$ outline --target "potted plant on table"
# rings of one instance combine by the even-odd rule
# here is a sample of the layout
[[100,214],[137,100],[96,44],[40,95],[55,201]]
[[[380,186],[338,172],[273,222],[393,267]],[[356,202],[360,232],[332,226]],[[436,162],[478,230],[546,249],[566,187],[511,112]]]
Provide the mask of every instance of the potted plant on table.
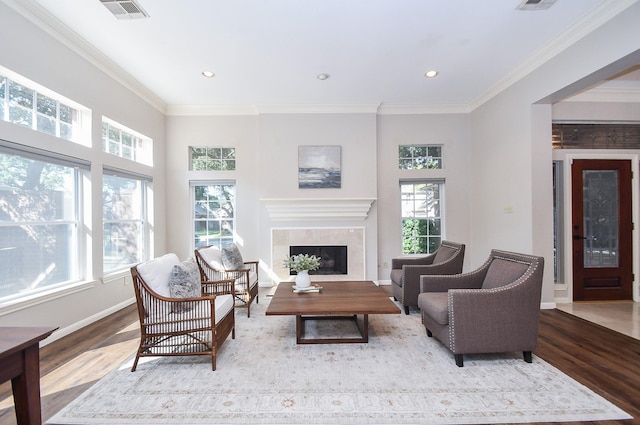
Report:
[[311,282],[308,272],[312,270],[317,270],[320,266],[320,259],[322,258],[314,255],[304,254],[296,254],[298,255],[293,255],[284,260],[283,266],[291,270],[297,272],[296,280],[296,287],[301,288],[305,288],[309,286]]

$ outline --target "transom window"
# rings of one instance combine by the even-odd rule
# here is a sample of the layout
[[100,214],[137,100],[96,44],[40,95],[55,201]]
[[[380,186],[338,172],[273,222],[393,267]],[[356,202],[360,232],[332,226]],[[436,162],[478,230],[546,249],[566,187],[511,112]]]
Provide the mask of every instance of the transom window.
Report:
[[438,145],[401,145],[399,148],[399,169],[442,169],[442,147]]
[[11,77],[7,76],[8,71],[0,67],[0,119],[70,141],[89,145],[88,137],[83,136],[83,122],[90,122],[91,119],[83,119],[83,116],[90,117],[89,110],[26,79],[19,76]]
[[151,139],[121,125],[113,121],[103,117],[102,128],[102,141],[103,151],[114,155],[147,165],[152,165],[152,141]]
[[192,194],[193,239],[194,248],[213,245],[221,248],[232,243],[235,226],[235,195],[236,189],[235,182],[213,182],[190,182]]
[[443,238],[442,214],[443,206],[442,196],[443,194],[444,182],[440,181],[435,182],[417,181],[415,182],[401,182],[400,186],[401,192],[401,209],[403,254],[425,254],[434,252],[440,245]]
[[10,142],[0,141],[0,271],[0,303],[17,298],[24,297],[79,280],[82,274],[79,262],[79,228],[81,230],[79,196],[82,180],[80,176],[82,169],[88,169],[88,163],[59,155],[48,156],[43,152],[28,148],[24,150],[10,147]]
[[235,148],[231,147],[189,147],[190,153],[190,170],[197,171],[231,171],[236,169],[236,155]]

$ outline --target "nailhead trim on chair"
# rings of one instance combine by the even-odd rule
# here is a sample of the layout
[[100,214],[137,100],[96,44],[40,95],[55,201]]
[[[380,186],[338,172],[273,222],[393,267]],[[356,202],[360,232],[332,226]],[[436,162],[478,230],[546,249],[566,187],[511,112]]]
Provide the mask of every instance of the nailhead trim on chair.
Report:
[[[521,263],[531,266],[537,259],[537,257],[524,254],[516,254],[512,254],[530,261],[528,261],[505,257],[498,255],[490,257],[480,268],[487,266],[495,259],[499,259]],[[453,312],[452,298],[449,293],[448,300],[448,310],[450,315],[449,320],[449,346],[451,351],[455,353],[454,331],[455,329],[455,318]],[[502,291],[511,286],[516,286],[522,283],[527,278],[537,270],[538,265],[534,265],[532,269],[528,269],[519,279],[507,285],[501,287],[484,290],[489,293],[493,293]],[[478,289],[456,289],[456,291],[465,292],[474,292]]]

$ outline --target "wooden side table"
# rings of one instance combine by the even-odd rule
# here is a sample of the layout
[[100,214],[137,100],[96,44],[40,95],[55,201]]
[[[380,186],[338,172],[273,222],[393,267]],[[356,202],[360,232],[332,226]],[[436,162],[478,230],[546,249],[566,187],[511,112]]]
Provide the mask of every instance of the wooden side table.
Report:
[[11,379],[17,421],[18,425],[38,425],[42,424],[40,396],[40,376],[39,343],[57,329],[52,327],[0,327],[0,383]]

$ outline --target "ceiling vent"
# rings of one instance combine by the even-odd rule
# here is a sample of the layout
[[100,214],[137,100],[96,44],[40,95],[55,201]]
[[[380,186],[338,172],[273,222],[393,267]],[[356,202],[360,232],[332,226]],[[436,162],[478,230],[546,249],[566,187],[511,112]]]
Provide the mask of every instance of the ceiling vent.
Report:
[[557,0],[523,0],[517,8],[519,10],[545,10],[550,8]]
[[135,0],[100,0],[103,5],[118,19],[135,19],[148,18],[149,16]]

